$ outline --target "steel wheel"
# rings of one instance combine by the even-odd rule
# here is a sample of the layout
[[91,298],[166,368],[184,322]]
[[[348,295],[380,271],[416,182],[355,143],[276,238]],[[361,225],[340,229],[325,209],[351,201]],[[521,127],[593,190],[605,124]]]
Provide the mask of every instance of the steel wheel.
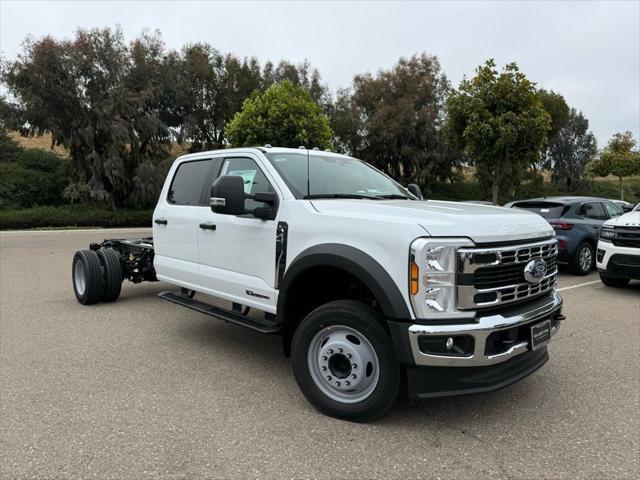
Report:
[[361,333],[354,329],[343,325],[334,325],[326,328],[317,333],[310,343],[308,351],[308,365],[311,376],[317,387],[328,397],[338,402],[349,403],[361,402],[371,395],[378,382],[380,370],[378,358],[372,345]]
[[84,295],[86,287],[86,277],[84,268],[83,263],[79,261],[74,263],[74,281],[76,289],[79,295]]

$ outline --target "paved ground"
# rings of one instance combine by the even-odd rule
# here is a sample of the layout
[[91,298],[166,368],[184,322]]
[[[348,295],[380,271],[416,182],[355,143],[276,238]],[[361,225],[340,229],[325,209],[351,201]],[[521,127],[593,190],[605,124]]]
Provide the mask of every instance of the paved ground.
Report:
[[[138,232],[93,232],[61,233],[0,233],[0,477],[5,478],[379,478],[637,478],[640,474],[640,282],[625,290],[609,289],[598,283],[563,290],[568,319],[550,349],[552,360],[533,376],[505,390],[484,395],[434,400],[422,403],[400,402],[385,419],[364,426],[336,420],[317,414],[298,391],[277,337],[265,337],[164,302],[155,296],[166,284],[126,285],[118,303],[84,308],[76,303],[70,282],[72,252],[106,236],[132,236]],[[597,276],[574,277],[564,274],[559,282],[563,288],[597,280]]]

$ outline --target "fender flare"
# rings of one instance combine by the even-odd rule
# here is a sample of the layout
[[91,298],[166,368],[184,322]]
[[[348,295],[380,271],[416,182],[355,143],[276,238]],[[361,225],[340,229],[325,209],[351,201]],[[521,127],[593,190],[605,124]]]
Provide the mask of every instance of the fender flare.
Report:
[[342,244],[331,243],[315,245],[305,250],[298,255],[287,268],[280,286],[277,305],[277,316],[286,322],[284,315],[288,290],[298,275],[311,268],[319,266],[328,266],[341,269],[361,280],[373,294],[379,303],[383,313],[387,318],[402,319],[407,320],[411,319],[411,313],[403,295],[389,274],[376,260],[366,253],[354,247]]

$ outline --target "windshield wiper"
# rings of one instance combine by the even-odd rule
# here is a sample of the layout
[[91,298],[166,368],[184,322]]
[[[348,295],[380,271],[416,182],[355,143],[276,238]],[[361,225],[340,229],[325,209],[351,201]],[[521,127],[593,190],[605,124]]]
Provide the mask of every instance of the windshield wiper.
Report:
[[409,200],[413,199],[409,197],[404,195],[398,194],[389,194],[385,195],[377,195],[376,198],[385,199],[403,199]]
[[357,194],[312,194],[310,195],[305,195],[302,199],[327,199],[331,198],[346,199],[363,199],[376,200],[382,197],[376,196],[365,195]]

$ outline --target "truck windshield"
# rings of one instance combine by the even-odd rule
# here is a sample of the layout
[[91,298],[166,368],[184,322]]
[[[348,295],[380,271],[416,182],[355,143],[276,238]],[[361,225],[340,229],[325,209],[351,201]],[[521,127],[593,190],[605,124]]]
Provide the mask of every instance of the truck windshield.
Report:
[[360,160],[344,156],[318,154],[309,152],[309,161],[307,166],[307,151],[278,153],[268,152],[265,155],[284,180],[296,198],[352,198],[375,199],[416,199],[406,189],[386,175]]

